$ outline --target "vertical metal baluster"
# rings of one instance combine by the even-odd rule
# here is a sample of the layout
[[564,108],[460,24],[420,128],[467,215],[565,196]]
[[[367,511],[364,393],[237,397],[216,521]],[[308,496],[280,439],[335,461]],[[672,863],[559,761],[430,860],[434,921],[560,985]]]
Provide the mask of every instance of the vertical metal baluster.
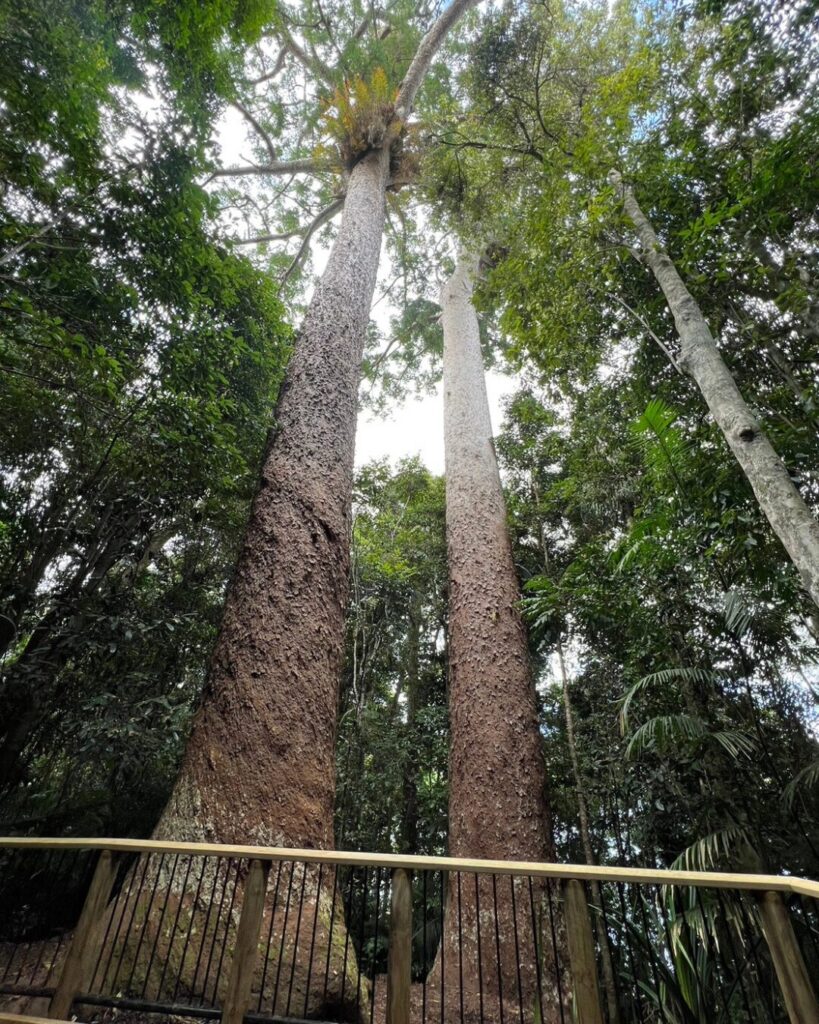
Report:
[[445,893],[446,885],[445,880],[446,876],[444,871],[441,869],[441,880],[440,891],[441,895],[440,904],[440,948],[441,970],[441,983],[440,987],[441,993],[441,1004],[440,1008],[441,1016],[441,1024],[444,1024],[444,1005],[445,983],[445,950],[446,946],[445,937]]
[[[162,928],[169,900],[172,885],[178,865],[180,855],[176,854],[173,859],[171,874],[169,878],[161,911],[145,976],[142,993],[142,998],[145,999],[156,953],[162,934]],[[167,963],[167,955],[166,954],[165,959]]]
[[664,1024],[668,1024],[668,1020],[661,996],[661,991],[655,956],[653,950],[654,945],[652,938],[642,893],[640,886],[635,886],[636,898],[639,906],[646,938],[646,945],[648,949],[649,961],[654,982],[657,999],[657,1004]]
[[[771,1024],[775,1024],[775,1019],[772,1007],[765,999],[765,991],[763,987],[763,973],[756,949],[757,943],[752,932],[748,927],[751,923],[751,919],[747,912],[744,904],[743,893],[739,892],[737,901],[740,909],[740,915],[745,933],[745,940],[750,950],[756,971],[757,981],[757,990],[760,1000],[765,1008],[767,1016]],[[766,989],[772,993],[773,988],[766,985]],[[760,932],[757,939],[764,939]]]
[[520,1024],[524,1024],[523,1009],[523,1002],[522,981],[520,963],[521,964],[516,905],[515,884],[515,876],[509,874],[511,895],[511,901],[515,950],[517,982],[519,1011]]
[[460,1011],[461,1024],[464,1024],[464,1002],[463,961],[463,942],[462,919],[461,894],[461,874],[459,870],[456,874],[456,879],[458,902],[458,921],[459,955]]
[[343,958],[341,998],[343,1004],[346,997],[346,986],[348,955],[350,938],[352,905],[354,896],[355,872],[355,867],[351,867],[349,882],[349,891],[345,916],[345,937]]
[[734,968],[739,985],[746,1011],[749,1024],[753,1023],[753,1015],[750,1006],[749,1000],[744,981],[744,964],[740,964],[735,945],[732,932],[732,927],[728,917],[726,906],[719,888],[716,891],[725,923],[726,933],[733,958]]
[[288,884],[282,928],[282,934],[279,953],[279,957],[277,966],[272,1005],[272,1013],[275,1017],[278,1000],[279,986],[286,938],[286,934],[292,890],[294,867],[294,862],[290,861],[288,864],[290,869],[288,879]]
[[[601,914],[606,937],[610,949],[611,951],[610,932],[608,920],[606,911],[605,884],[601,883],[599,886]],[[618,1009],[622,1006],[622,995],[618,978],[618,971],[613,969],[614,996]],[[608,1010],[608,1001],[607,1003],[607,1012]],[[618,953],[620,952],[618,947]]]
[[140,896],[147,872],[149,855],[138,855],[130,874],[128,892],[111,946],[111,950],[109,956],[101,982],[101,988],[108,987],[108,976],[123,922],[127,913],[133,890],[135,878],[139,875],[140,859],[142,859],[142,871],[131,911],[129,922],[123,935],[119,958],[110,983],[110,990],[114,991],[123,960],[127,937],[131,928]]
[[[114,920],[120,907],[124,885],[118,892],[108,912],[106,928],[89,984],[89,991],[94,992],[95,983],[108,942]],[[57,953],[60,947],[62,939],[61,934],[46,980],[46,984],[52,972],[57,959]],[[105,974],[100,979],[100,988],[104,986]],[[120,920],[124,911],[124,907],[120,912]]]
[[491,877],[492,881],[493,903],[495,927],[495,937],[497,964],[498,984],[499,1012],[500,1024],[504,1024],[501,953],[500,944],[496,879],[494,872]]
[[[214,983],[212,1003],[216,1005],[218,1001],[218,994],[219,984],[222,974],[222,969],[225,953],[230,937],[230,929],[233,918],[233,913],[241,868],[242,858],[237,858],[235,867],[233,887],[224,927],[224,934],[217,968]],[[266,875],[263,881],[266,887]]]
[[[208,902],[208,907],[202,931],[202,935],[191,984],[191,999],[195,998],[196,985],[207,939],[207,934],[215,901],[216,890],[223,861],[217,857],[214,864],[214,875]],[[206,983],[203,987],[200,1003],[204,1006]],[[214,924],[214,934],[211,944],[211,956],[213,949],[217,925]],[[206,865],[209,858],[205,858]]]
[[[538,940],[538,921],[535,907],[534,890],[531,876],[528,876],[528,883],[532,930],[532,936],[535,958],[535,967],[539,1014],[538,1020],[543,1022],[543,997],[541,973],[541,958]],[[556,953],[556,937],[553,929],[553,946]],[[559,1000],[561,1011],[561,1021],[563,1020],[562,1005],[562,995]]]
[[146,931],[159,881],[163,863],[165,859],[165,854],[160,854],[158,866],[155,873],[154,881],[140,931],[139,938],[134,956],[132,965],[128,980],[125,986],[126,992],[130,992],[135,972]]
[[370,1014],[370,1024],[373,1024],[374,1016],[377,969],[378,938],[379,930],[380,899],[381,877],[381,867],[376,868],[375,883],[376,902],[375,909],[375,928],[371,961],[372,984]]
[[366,921],[367,901],[367,885],[368,869],[366,864],[363,869],[362,894],[361,923],[359,939],[358,962],[356,993],[356,1002],[357,1012],[360,1012],[360,997],[363,957],[363,951]]
[[305,989],[305,997],[303,1013],[303,1017],[307,1018],[308,1005],[315,947],[315,942],[320,901],[323,867],[323,863],[319,863],[314,916],[311,938],[307,977]]
[[297,962],[300,933],[307,874],[307,864],[302,864],[302,883],[299,896],[299,901],[295,936],[294,941],[292,962],[286,1007],[284,1016],[289,1017],[293,985]]
[[723,965],[714,942],[704,904],[698,887],[694,887],[695,896],[703,921],[703,927],[706,938],[706,948],[715,965],[714,973],[724,1009],[726,1022],[730,1020],[729,1008],[719,970]]
[[624,936],[628,952],[632,978],[634,985],[634,991],[632,997],[632,1004],[636,999],[638,1010],[638,1019],[641,1021],[645,1019],[640,982],[637,975],[637,967],[629,931],[629,921],[624,894],[624,883],[617,881],[615,884],[621,909]]
[[230,877],[232,858],[228,858],[224,860],[220,859],[217,865],[217,877],[222,864],[225,863],[224,879],[216,917],[214,922],[214,926],[202,988],[201,1003],[203,1007],[206,1003],[209,977],[221,923],[223,910]]
[[[164,958],[164,963],[157,990],[157,999],[160,999],[165,980],[168,965],[171,959],[170,954],[175,938],[180,916],[182,906],[186,893],[193,862],[193,857],[189,855],[187,867],[180,892],[173,924],[168,941],[168,953]],[[193,908],[192,910],[191,919],[193,918]]]
[[332,940],[336,903],[337,896],[338,866],[334,865],[333,875],[332,896],[330,924],[327,947],[327,951],[323,991],[323,1000],[326,1004],[330,962],[332,947]]
[[[278,863],[276,880],[271,908],[270,920],[265,951],[265,956],[257,1008],[257,1012],[261,1014],[264,995],[267,973],[270,957],[275,916],[278,903],[278,897],[282,868],[282,863],[281,859]],[[274,1007],[271,1007],[271,1014],[274,1013]]]
[[[547,877],[547,904],[554,958],[561,1024],[565,1024],[565,1018],[562,976],[559,947],[557,940],[557,930],[554,918],[552,880]],[[532,894],[532,881],[529,877],[530,898]],[[557,890],[557,883],[555,883],[555,894]]]
[[[207,864],[207,858],[203,857],[200,871],[195,892],[191,906],[191,912],[188,923],[188,927],[185,938],[179,968],[177,974],[172,997],[172,1002],[176,1001],[181,983],[186,959],[191,937],[194,927],[195,918]],[[191,857],[191,864],[194,858]]]
[[[427,870],[422,870],[422,945],[423,949],[422,960],[422,1020],[421,1024],[426,1024],[427,978]],[[443,935],[440,940],[443,941]]]
[[479,876],[475,872],[474,879],[476,918],[477,954],[478,982],[479,1008],[480,1024],[484,1024],[483,990],[482,971],[482,954],[480,928],[480,910],[479,887]]
[[[59,874],[59,871],[62,867],[67,850],[57,851],[56,858],[53,851],[46,851],[46,865],[52,860],[56,860],[56,865],[53,865],[50,870],[46,867],[46,873],[49,880],[49,896],[53,903],[55,896],[54,876]],[[43,963],[47,943],[48,939],[44,938],[40,943],[40,948],[38,956],[29,979],[29,986],[35,987],[37,979],[37,975]]]

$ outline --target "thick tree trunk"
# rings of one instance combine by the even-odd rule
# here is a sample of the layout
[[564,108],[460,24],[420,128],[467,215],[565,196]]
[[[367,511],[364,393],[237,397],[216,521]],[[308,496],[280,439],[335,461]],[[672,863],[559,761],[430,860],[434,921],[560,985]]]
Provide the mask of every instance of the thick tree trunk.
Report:
[[[532,673],[524,629],[518,608],[519,592],[507,526],[505,505],[492,437],[476,311],[471,300],[477,261],[463,258],[443,290],[445,455],[446,467],[446,518],[450,595],[450,733],[449,853],[456,856],[544,861],[550,852],[545,770]],[[476,886],[470,876],[463,876],[460,886],[452,879],[444,927],[445,998],[458,1005],[461,969],[466,1019],[483,1018],[478,992],[493,1016],[501,998],[506,1005],[503,1016],[519,1014],[518,1000],[527,1021],[538,1018],[537,965],[530,927],[518,911],[519,960],[515,955],[514,912],[509,885],[499,886],[496,894],[488,877]],[[559,1018],[551,944],[538,934],[543,976],[543,1021]],[[494,917],[498,921],[501,955],[478,964],[478,946],[494,951]],[[520,890],[518,907],[528,907],[528,894]]]
[[350,512],[359,369],[377,271],[384,219],[389,150],[370,152],[350,173],[341,228],[309,308],[288,372],[239,560],[227,600],[204,699],[196,718],[176,787],[156,831],[157,837],[332,848],[337,693],[343,652],[343,626],[348,588]]
[[644,257],[662,290],[674,317],[681,345],[680,367],[696,381],[714,418],[749,481],[761,508],[801,576],[803,586],[819,606],[819,525],[811,513],[760,425],[749,409],[719,351],[702,312],[686,287],[630,189],[615,170],[609,178],[622,194],[625,211],[635,226]]

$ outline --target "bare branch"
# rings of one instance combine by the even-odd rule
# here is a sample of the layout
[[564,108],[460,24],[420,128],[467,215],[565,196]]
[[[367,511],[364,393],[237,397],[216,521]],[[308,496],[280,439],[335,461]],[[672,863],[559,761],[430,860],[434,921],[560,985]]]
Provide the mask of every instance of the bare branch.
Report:
[[250,81],[249,85],[256,86],[274,78],[280,73],[284,66],[286,58],[290,50],[289,46],[286,42],[282,47],[277,57],[271,70],[265,73],[257,78]]
[[652,329],[645,318],[621,298],[617,295],[613,293],[607,293],[608,297],[617,302],[638,321],[663,352],[677,373],[684,374],[672,353],[664,343]]
[[255,130],[262,140],[267,151],[270,162],[274,164],[277,160],[275,148],[269,135],[257,119],[249,109],[236,100],[232,100],[231,104],[248,122]]
[[342,196],[335,200],[322,211],[318,215],[305,231],[301,246],[293,260],[280,279],[280,287],[284,285],[290,276],[299,266],[306,254],[313,234],[322,226],[334,217],[337,212],[343,207],[345,197]]
[[231,177],[255,175],[275,175],[316,174],[328,168],[322,168],[311,158],[305,158],[286,161],[274,161],[269,164],[222,168],[213,172],[213,177]]
[[284,44],[297,59],[302,63],[305,68],[313,73],[327,85],[331,87],[335,85],[333,69],[328,66],[315,52],[310,53],[296,41],[289,29],[282,27],[279,31]]
[[233,244],[238,246],[245,245],[258,244],[275,241],[284,241],[302,234],[302,229],[299,228],[288,232],[278,233],[270,233],[244,239],[233,239]]

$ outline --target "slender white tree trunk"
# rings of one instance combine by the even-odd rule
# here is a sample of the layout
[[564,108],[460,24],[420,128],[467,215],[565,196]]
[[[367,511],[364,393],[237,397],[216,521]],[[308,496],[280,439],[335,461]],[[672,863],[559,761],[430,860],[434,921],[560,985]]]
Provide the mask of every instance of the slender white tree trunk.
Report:
[[713,416],[749,481],[760,506],[800,574],[803,584],[815,603],[819,606],[819,526],[790,477],[787,470],[743,398],[730,371],[723,360],[701,310],[688,290],[633,194],[618,172],[611,171],[610,180],[620,192],[626,213],[634,225],[642,248],[642,254],[664,294],[674,318],[681,344],[679,366],[695,380]]

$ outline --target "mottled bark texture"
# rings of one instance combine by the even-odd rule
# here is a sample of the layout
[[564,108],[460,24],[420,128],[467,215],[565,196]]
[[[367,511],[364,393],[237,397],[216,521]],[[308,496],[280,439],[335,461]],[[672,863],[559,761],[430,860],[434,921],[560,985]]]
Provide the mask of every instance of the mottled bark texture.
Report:
[[[419,85],[448,29],[477,0],[453,0],[421,42],[399,92],[396,114],[385,128],[382,145],[361,156],[349,172],[341,224],[324,273],[311,300],[283,386],[244,540],[231,586],[204,693],[176,784],[154,834],[160,838],[332,848],[338,689],[343,653],[344,619],[348,590],[350,515],[357,402],[360,366],[379,260],[392,147],[400,137]],[[309,976],[309,964],[299,955],[291,968],[292,985],[313,987],[305,994],[309,1016],[321,1016],[331,1004]],[[347,1003],[346,994],[332,995]]]
[[[350,511],[359,372],[382,239],[391,145],[403,128],[397,117],[385,133],[385,145],[360,158],[349,174],[341,226],[323,276],[313,296],[289,366],[241,553],[230,590],[201,708],[197,714],[179,778],[156,832],[158,837],[332,847],[337,696],[343,646],[343,623],[348,587]],[[408,114],[423,77],[448,28],[476,0],[454,0],[421,42],[399,93],[401,115]]]
[[[454,856],[544,861],[550,853],[545,771],[532,671],[519,606],[519,592],[507,526],[505,505],[492,438],[477,315],[471,300],[477,260],[462,258],[442,291],[447,538],[450,596],[450,767],[449,850]],[[452,878],[444,924],[445,1000],[459,1010],[462,971],[465,1019],[482,1020],[484,1007],[494,1014],[503,1000],[505,1017],[518,1015],[520,1002],[527,1021],[540,1015],[535,953],[528,886],[516,887],[517,914],[513,905],[510,882],[502,878],[493,890],[492,879],[463,876],[460,889]],[[559,1018],[556,978],[550,940],[544,932],[537,936],[543,974],[542,997],[544,1022]],[[479,985],[478,944],[483,952],[482,993]],[[540,909],[545,894],[536,886],[535,901]],[[496,955],[495,923],[498,927],[500,956]],[[432,982],[440,975],[440,964],[432,972]],[[514,924],[518,917],[517,953]]]
[[787,470],[743,398],[719,351],[702,312],[685,285],[629,187],[618,172],[611,171],[610,180],[620,193],[627,214],[636,229],[644,258],[665,296],[675,321],[681,344],[678,366],[695,380],[713,416],[751,485],[761,508],[789,555],[813,601],[819,606],[819,526],[790,477]]
[[325,272],[316,289],[290,363],[235,575],[229,593],[205,692],[175,789],[155,833],[164,838],[332,848],[337,689],[341,666],[349,558],[349,523],[359,368],[377,270],[383,225],[389,152],[382,149],[363,158],[350,173],[342,223]]

